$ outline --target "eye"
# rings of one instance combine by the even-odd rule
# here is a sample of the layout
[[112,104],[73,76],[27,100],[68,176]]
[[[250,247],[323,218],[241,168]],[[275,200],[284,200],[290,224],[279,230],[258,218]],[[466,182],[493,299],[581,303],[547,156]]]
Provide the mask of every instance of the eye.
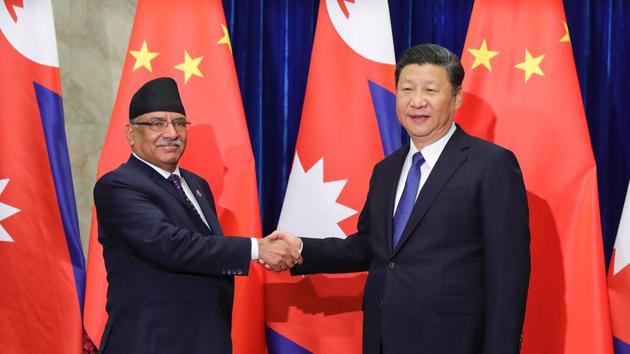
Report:
[[184,119],[176,119],[172,121],[172,124],[177,128],[184,128],[187,124],[186,120]]
[[151,127],[162,129],[166,127],[167,125],[168,124],[166,120],[159,119],[155,119],[148,122]]

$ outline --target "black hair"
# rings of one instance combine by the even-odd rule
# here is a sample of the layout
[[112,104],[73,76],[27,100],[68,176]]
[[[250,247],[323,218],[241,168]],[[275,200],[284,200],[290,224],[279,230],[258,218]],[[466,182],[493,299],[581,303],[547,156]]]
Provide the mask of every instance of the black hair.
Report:
[[403,52],[396,65],[395,72],[395,83],[398,84],[400,73],[405,66],[412,64],[422,65],[426,64],[430,64],[444,67],[446,69],[450,84],[454,90],[461,87],[465,74],[464,69],[457,55],[445,48],[435,44],[420,44],[409,48]]

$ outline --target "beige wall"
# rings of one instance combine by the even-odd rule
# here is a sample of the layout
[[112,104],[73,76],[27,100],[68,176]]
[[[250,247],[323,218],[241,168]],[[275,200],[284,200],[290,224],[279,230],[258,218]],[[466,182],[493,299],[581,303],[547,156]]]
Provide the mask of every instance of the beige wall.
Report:
[[52,0],[58,46],[64,102],[65,122],[81,235],[84,250],[86,257],[91,219],[92,195],[98,161],[112,110],[130,34],[136,4],[136,0]]

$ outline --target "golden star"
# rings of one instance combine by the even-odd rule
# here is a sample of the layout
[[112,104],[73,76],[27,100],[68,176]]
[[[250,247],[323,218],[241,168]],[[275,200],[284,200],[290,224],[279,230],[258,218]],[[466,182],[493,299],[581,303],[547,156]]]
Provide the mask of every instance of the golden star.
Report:
[[517,68],[525,71],[525,82],[527,82],[532,75],[532,74],[536,74],[544,77],[544,74],[540,67],[540,64],[544,58],[545,54],[537,57],[532,57],[529,51],[526,48],[525,57],[525,61],[514,66]]
[[189,54],[186,50],[185,52],[185,57],[184,62],[175,66],[175,68],[184,72],[185,76],[185,83],[194,75],[199,77],[203,77],[202,73],[198,67],[200,63],[203,59],[203,56],[192,59]]
[[471,70],[480,65],[482,65],[490,71],[492,70],[491,65],[490,59],[491,59],[500,53],[497,51],[488,51],[486,40],[484,39],[479,49],[473,49],[471,48],[467,50],[475,57]]
[[229,36],[228,30],[226,26],[222,24],[221,23],[221,27],[224,35],[223,36],[217,43],[218,44],[227,44],[229,48],[230,52],[232,52],[231,42]]
[[560,42],[570,42],[570,37],[567,23],[565,22],[563,22],[565,30],[565,34],[564,35],[560,40]]
[[148,50],[146,40],[142,44],[140,51],[129,51],[130,53],[136,60],[133,67],[132,72],[137,70],[138,68],[143,67],[152,73],[152,68],[151,61],[160,54],[157,52],[151,52]]

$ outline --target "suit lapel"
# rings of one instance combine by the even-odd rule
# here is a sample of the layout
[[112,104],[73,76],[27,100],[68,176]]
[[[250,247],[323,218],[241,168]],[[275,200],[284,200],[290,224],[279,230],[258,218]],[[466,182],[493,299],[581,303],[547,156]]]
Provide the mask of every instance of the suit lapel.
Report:
[[209,196],[204,193],[199,182],[197,178],[189,172],[180,168],[180,172],[192,191],[194,196],[202,211],[207,222],[212,230],[213,234],[222,236],[222,230],[219,223],[215,212],[211,209],[210,205]]
[[[420,192],[406,226],[397,247],[393,251],[392,256],[394,256],[406,241],[414,230],[422,220],[429,209],[442,189],[462,164],[468,157],[466,151],[469,147],[468,136],[459,126],[443,150],[437,162]],[[391,226],[389,230],[391,236]]]
[[[151,167],[131,155],[127,163],[138,169],[142,172],[166,192],[178,200],[191,216],[207,229],[206,225],[194,211],[189,209],[190,207],[181,192],[176,188],[166,179]],[[211,212],[207,202],[202,198],[195,196],[213,232],[220,236],[221,230],[215,216],[210,217],[209,215],[215,215]],[[190,177],[192,175],[180,168],[180,172],[185,179],[187,184],[191,187],[193,194],[196,194],[196,190],[200,190],[198,184],[196,184],[195,179]],[[195,184],[194,188],[191,183]]]
[[142,172],[153,181],[153,182],[175,198],[184,206],[188,209],[188,204],[180,192],[166,179],[155,170],[151,167],[145,163],[139,160],[132,155],[129,159],[128,163],[138,169]]

